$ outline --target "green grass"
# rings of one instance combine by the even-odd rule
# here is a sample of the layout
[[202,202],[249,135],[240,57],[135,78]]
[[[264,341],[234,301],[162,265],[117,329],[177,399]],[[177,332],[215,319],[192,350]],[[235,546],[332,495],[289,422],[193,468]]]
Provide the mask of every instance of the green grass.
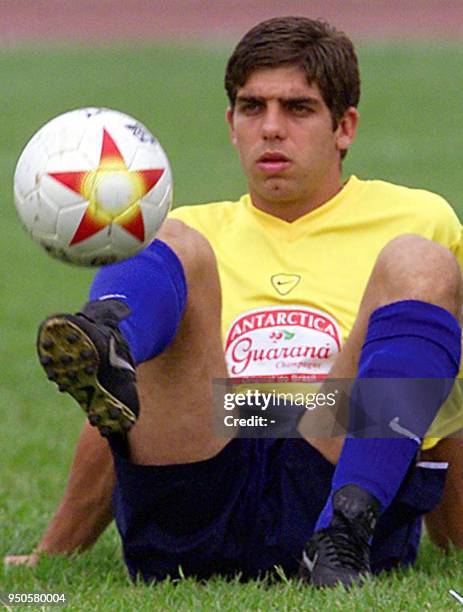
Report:
[[[34,352],[36,324],[49,312],[75,309],[83,300],[92,272],[52,261],[24,234],[15,216],[10,186],[15,162],[24,143],[43,122],[65,110],[86,105],[102,105],[126,111],[143,121],[156,133],[171,158],[174,172],[176,204],[237,197],[245,188],[236,157],[229,145],[224,119],[225,99],[222,90],[222,72],[229,49],[160,47],[82,49],[73,48],[1,50],[0,69],[2,88],[2,117],[0,137],[0,200],[2,204],[0,255],[0,412],[2,420],[0,431],[0,555],[30,551],[61,495],[82,417],[68,398],[57,395],[38,369]],[[35,570],[0,567],[0,591],[67,591],[72,610],[189,610],[396,610],[457,609],[458,605],[446,592],[451,588],[463,590],[462,554],[443,557],[426,541],[415,570],[384,577],[346,595],[341,589],[320,593],[286,580],[276,585],[227,583],[217,578],[203,586],[189,580],[150,587],[130,585],[120,556],[117,534],[111,528],[89,554],[70,559],[44,559]],[[430,46],[391,47],[383,45],[360,48],[363,79],[362,123],[358,141],[346,159],[346,173],[354,172],[361,177],[381,177],[401,183],[426,187],[447,197],[462,217],[461,127],[463,48]]]
[[118,555],[118,545],[115,533],[108,533],[90,553],[69,558],[45,558],[35,570],[23,568],[11,568],[4,572],[1,578],[2,590],[10,592],[41,592],[66,593],[70,610],[98,611],[103,610],[165,610],[268,611],[304,610],[330,612],[336,610],[363,612],[381,611],[396,612],[421,612],[425,610],[456,610],[459,606],[447,591],[452,588],[458,591],[461,586],[461,566],[463,555],[455,553],[447,557],[436,553],[429,543],[424,544],[417,568],[383,575],[368,582],[361,588],[355,588],[347,592],[341,587],[331,590],[319,591],[293,580],[285,580],[272,584],[261,581],[253,581],[243,584],[236,580],[229,582],[217,577],[201,585],[191,579],[167,582],[151,586],[131,584],[126,576],[123,564]]

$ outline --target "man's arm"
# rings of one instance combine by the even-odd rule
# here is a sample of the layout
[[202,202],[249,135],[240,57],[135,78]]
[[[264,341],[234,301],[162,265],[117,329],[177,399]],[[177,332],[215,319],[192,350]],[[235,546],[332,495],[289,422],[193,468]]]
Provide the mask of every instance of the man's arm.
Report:
[[34,565],[37,561],[40,553],[53,554],[68,554],[78,550],[84,550],[92,545],[112,520],[111,499],[114,482],[114,473],[112,457],[107,442],[86,422],[79,438],[66,489],[61,502],[35,550],[30,555],[13,555],[5,557],[5,564],[19,564]]

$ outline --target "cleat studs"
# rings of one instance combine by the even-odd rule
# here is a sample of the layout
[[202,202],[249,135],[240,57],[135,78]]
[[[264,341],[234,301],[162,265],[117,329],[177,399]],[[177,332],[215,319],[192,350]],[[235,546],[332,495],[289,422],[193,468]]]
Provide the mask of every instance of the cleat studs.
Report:
[[101,421],[101,416],[97,414],[93,414],[89,415],[88,419],[90,423],[90,424],[94,426],[99,424]]
[[71,333],[66,336],[66,338],[67,342],[71,344],[75,344],[75,341],[76,343],[78,339],[78,335],[74,333]]
[[55,381],[57,380],[57,376],[56,372],[52,371],[47,371],[47,378],[51,381]]
[[72,356],[68,355],[69,354],[65,354],[60,357],[60,360],[63,365],[67,365],[71,363],[72,363],[73,359]]
[[67,378],[71,381],[73,381],[77,379],[77,375],[76,371],[72,370],[71,369],[68,373],[67,371]]
[[129,431],[132,427],[133,424],[132,423],[129,419],[122,419],[120,423],[122,430],[127,431]]
[[80,357],[83,359],[87,359],[93,356],[93,351],[90,349],[84,349],[80,351]]
[[45,355],[40,357],[40,362],[42,366],[45,366],[50,365],[53,363],[53,359],[49,356]]
[[111,406],[108,410],[108,412],[111,418],[115,419],[120,416],[121,412],[121,409],[117,407]]
[[61,392],[66,392],[68,388],[67,385],[63,384],[59,384],[58,386],[58,390]]
[[86,365],[84,369],[85,373],[90,375],[91,374],[95,373],[96,369],[94,365],[89,364],[87,365]]
[[112,433],[111,428],[107,426],[104,426],[99,429],[100,433],[103,437],[107,437]]
[[49,350],[53,348],[54,347],[54,343],[52,340],[48,339],[47,339],[42,342],[42,348],[46,350]]

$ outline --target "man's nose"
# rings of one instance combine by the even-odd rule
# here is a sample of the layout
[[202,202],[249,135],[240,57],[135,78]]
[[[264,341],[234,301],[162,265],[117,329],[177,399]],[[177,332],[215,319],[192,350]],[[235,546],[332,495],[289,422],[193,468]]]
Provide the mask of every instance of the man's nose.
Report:
[[284,115],[280,107],[276,105],[269,105],[267,108],[263,118],[262,129],[262,135],[265,140],[284,139],[286,136],[286,124]]

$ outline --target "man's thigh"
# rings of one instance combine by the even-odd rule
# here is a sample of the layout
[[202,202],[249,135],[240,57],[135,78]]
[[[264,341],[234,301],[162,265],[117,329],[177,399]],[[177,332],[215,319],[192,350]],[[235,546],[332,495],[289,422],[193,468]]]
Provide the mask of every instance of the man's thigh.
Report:
[[459,548],[463,547],[463,431],[453,437],[443,439],[433,448],[422,452],[422,461],[449,462],[448,471],[443,496],[436,509],[425,517],[427,530],[433,542],[439,546],[445,548],[453,545]]

